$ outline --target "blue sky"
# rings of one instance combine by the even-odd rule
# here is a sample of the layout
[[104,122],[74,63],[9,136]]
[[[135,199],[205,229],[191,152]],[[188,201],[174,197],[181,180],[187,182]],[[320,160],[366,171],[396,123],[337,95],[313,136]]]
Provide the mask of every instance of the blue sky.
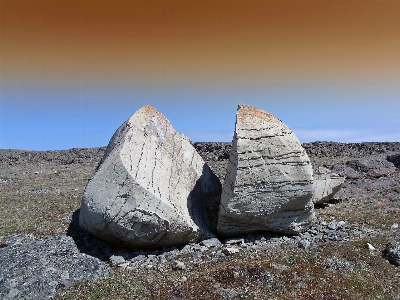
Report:
[[320,141],[354,142],[371,141],[400,141],[400,100],[400,88],[386,82],[348,81],[217,81],[205,81],[189,83],[184,81],[172,81],[167,83],[159,81],[151,81],[130,83],[101,81],[83,82],[66,81],[56,85],[53,81],[1,81],[0,124],[0,148],[35,150],[50,150],[89,147],[105,146],[116,129],[133,113],[143,105],[148,104],[154,107],[167,117],[175,129],[185,134],[193,141],[231,141],[234,128],[236,108],[239,102],[255,106],[274,114],[293,130],[301,142]]

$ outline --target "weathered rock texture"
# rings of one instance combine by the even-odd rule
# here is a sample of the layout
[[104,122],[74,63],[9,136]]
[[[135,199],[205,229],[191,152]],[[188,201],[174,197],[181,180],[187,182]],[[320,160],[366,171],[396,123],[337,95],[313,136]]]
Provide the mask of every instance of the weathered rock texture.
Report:
[[392,174],[396,171],[396,167],[392,162],[388,161],[386,155],[371,155],[347,162],[347,165],[357,171],[365,173],[369,177],[377,178],[383,176],[387,176]]
[[318,205],[329,202],[329,201],[337,192],[340,188],[344,182],[344,178],[335,173],[328,169],[323,167],[319,167],[314,171],[313,192],[313,202]]
[[64,236],[57,236],[24,243],[19,243],[0,249],[0,299],[47,299],[52,297],[59,291],[68,287],[77,282],[85,280],[95,280],[108,277],[112,272],[111,268],[98,259],[79,252],[72,238]]
[[105,240],[130,247],[162,247],[197,241],[213,236],[210,231],[205,208],[213,205],[218,207],[221,190],[220,182],[196,151],[187,137],[175,131],[168,120],[160,113],[150,106],[144,106],[130,117],[116,132],[110,141],[103,158],[94,175],[89,182],[83,195],[80,214],[80,227]]
[[313,209],[312,195],[313,173],[309,158],[292,131],[275,116],[256,108],[240,104],[237,111],[234,137],[221,199],[218,223],[218,233],[224,236],[234,236],[256,231],[273,231],[296,235],[304,226],[309,225],[314,214]]

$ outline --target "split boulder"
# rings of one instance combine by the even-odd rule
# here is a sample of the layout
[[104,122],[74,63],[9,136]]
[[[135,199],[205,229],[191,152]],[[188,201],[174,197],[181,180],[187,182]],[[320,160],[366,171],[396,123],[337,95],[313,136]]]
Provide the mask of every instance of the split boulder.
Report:
[[246,105],[240,104],[237,111],[235,129],[230,157],[222,193],[218,222],[218,233],[224,236],[238,236],[252,232],[261,231],[271,231],[289,234],[297,234],[310,224],[314,215],[312,198],[313,186],[313,172],[309,158],[294,133],[282,122],[274,116],[262,110]]
[[314,171],[313,192],[313,202],[318,205],[329,202],[329,201],[338,191],[344,183],[344,178],[335,173],[328,169],[323,167],[319,167]]
[[190,141],[185,135],[174,130],[169,121],[158,110],[146,105],[133,114],[115,133],[111,139],[101,162],[87,185],[81,202],[80,223],[81,228],[107,241],[128,247],[161,247],[178,245],[213,237],[207,215],[207,208],[214,205],[218,207],[221,190],[221,185],[218,179],[195,150]]

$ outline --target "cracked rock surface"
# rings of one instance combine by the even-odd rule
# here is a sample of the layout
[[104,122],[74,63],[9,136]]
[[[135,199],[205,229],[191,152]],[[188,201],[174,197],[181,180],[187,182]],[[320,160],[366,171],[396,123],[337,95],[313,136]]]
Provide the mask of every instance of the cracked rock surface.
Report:
[[65,236],[56,236],[23,243],[16,243],[4,248],[0,250],[0,299],[47,299],[53,296],[59,291],[68,287],[79,281],[86,280],[95,280],[107,277],[112,273],[111,268],[98,259],[79,252],[72,238]]
[[344,177],[342,177],[328,169],[324,167],[319,167],[314,171],[313,192],[313,202],[318,205],[329,202],[329,201],[338,191],[344,183]]
[[313,188],[313,170],[307,154],[292,131],[282,122],[274,116],[262,110],[250,106],[239,104],[237,112],[235,130],[231,152],[224,182],[218,221],[218,233],[224,236],[237,236],[256,231],[272,231],[290,234],[296,234],[302,231],[304,227],[309,225],[314,214],[312,198]]
[[218,179],[196,151],[189,140],[185,135],[174,130],[169,121],[155,109],[146,105],[133,114],[115,133],[110,141],[103,158],[95,173],[88,183],[82,199],[80,215],[80,227],[105,240],[128,247],[157,247],[170,246],[193,242],[213,236],[209,228],[213,227],[206,213],[208,208],[218,207],[221,185]]

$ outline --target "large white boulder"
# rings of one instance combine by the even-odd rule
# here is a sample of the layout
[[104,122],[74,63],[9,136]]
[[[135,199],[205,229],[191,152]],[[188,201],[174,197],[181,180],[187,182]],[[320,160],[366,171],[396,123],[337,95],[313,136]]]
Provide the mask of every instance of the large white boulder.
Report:
[[235,130],[230,157],[222,193],[218,222],[218,233],[223,236],[236,236],[258,231],[270,231],[291,234],[297,234],[310,224],[314,215],[312,198],[313,186],[313,170],[308,156],[295,135],[287,126],[274,116],[262,110],[247,105],[239,104],[237,112]]
[[318,205],[329,202],[329,201],[338,191],[344,183],[344,178],[335,173],[328,169],[323,167],[319,167],[314,171],[313,194],[313,202]]
[[187,137],[183,134],[175,131],[168,120],[158,110],[146,105],[133,114],[115,133],[109,143],[101,163],[87,185],[81,202],[80,221],[81,228],[105,240],[129,247],[163,247],[199,241],[213,236],[209,228],[205,206],[218,204],[222,186],[218,179],[198,154]]

